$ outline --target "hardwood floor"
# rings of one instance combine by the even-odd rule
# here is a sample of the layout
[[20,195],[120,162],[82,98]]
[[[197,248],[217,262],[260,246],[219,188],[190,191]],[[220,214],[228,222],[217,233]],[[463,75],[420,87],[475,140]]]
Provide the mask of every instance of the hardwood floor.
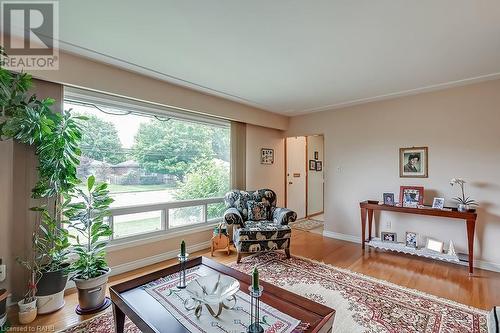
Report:
[[[379,251],[370,249],[363,252],[358,244],[327,238],[317,234],[298,230],[293,230],[291,253],[297,255],[320,261],[394,283],[458,302],[483,309],[489,310],[494,305],[500,305],[500,273],[476,269],[473,276],[469,277],[466,266],[459,266],[411,256]],[[54,314],[41,315],[29,326],[36,330],[30,330],[24,326],[25,331],[35,331],[43,325],[48,332],[62,329],[92,317],[75,315],[74,309],[78,303],[76,291],[72,290],[65,296],[66,306]],[[109,286],[174,264],[176,260],[169,260],[164,262],[115,276],[110,279]],[[233,248],[231,255],[227,256],[224,252],[216,252],[214,259],[222,263],[228,263],[236,261],[236,254]],[[17,326],[17,305],[9,310],[9,317],[13,326]],[[193,256],[204,255],[210,258],[210,249],[193,253]]]

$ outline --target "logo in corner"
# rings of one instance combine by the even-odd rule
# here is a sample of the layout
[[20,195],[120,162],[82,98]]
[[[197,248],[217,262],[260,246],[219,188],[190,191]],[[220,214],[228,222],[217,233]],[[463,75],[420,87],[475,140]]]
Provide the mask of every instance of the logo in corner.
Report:
[[36,70],[57,70],[59,65],[59,52],[58,1],[38,1],[34,2],[26,1],[1,1],[1,10],[0,15],[1,27],[1,44],[4,48],[5,52],[8,56],[3,59],[3,66],[8,69],[17,71]]

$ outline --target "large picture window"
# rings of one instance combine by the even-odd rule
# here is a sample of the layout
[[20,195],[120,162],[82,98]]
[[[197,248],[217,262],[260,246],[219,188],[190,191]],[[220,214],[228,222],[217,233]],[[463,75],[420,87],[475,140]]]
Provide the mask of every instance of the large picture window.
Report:
[[188,228],[205,223],[215,222],[221,219],[224,209],[222,197],[230,188],[230,124],[219,120],[211,122],[204,118],[199,121],[160,113],[134,112],[134,106],[126,107],[112,107],[68,97],[65,101],[65,109],[71,109],[74,114],[86,116],[83,128],[82,153],[78,174],[82,180],[93,174],[99,182],[107,182],[114,202],[111,206],[112,215],[109,220],[113,230],[112,239],[120,239],[155,232],[167,232],[173,229]]

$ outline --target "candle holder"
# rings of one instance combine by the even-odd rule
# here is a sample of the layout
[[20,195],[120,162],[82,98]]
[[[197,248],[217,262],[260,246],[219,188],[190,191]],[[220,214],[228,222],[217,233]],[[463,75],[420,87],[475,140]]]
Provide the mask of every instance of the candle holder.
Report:
[[260,324],[260,298],[263,292],[263,287],[259,285],[259,289],[254,289],[253,286],[249,286],[249,293],[251,297],[251,305],[250,324],[247,329],[247,333],[263,333],[264,331],[263,327]]
[[182,289],[186,288],[186,263],[188,260],[189,255],[190,254],[186,253],[184,255],[180,254],[179,253],[177,257],[178,259],[180,264],[179,279],[179,283],[177,286],[178,289]]

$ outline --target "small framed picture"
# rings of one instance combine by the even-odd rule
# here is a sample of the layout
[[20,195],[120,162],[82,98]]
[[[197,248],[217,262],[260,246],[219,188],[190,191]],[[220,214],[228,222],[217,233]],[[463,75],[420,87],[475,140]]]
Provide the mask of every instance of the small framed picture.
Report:
[[403,207],[408,207],[417,208],[418,205],[423,205],[424,193],[424,188],[422,187],[410,186],[401,186],[400,189],[400,200],[402,204]]
[[318,163],[314,160],[309,160],[309,170],[314,171],[316,170],[316,163]]
[[394,243],[397,242],[397,234],[392,232],[382,232],[381,234],[381,238],[382,242],[390,242]]
[[394,206],[395,202],[394,201],[394,193],[383,193],[383,199],[384,205]]
[[445,200],[444,198],[439,198],[437,197],[433,199],[433,201],[432,208],[437,209],[442,209],[444,208],[444,204]]
[[428,147],[412,147],[410,148],[400,148],[399,165],[400,173],[400,177],[415,178],[428,178]]
[[314,159],[317,160],[319,159],[319,153],[320,152],[316,151],[314,153]]
[[265,164],[270,165],[274,163],[274,149],[266,148],[262,148],[261,151],[261,164]]
[[443,252],[443,248],[444,246],[443,242],[431,238],[427,238],[426,247],[429,250],[441,253]]
[[316,161],[316,171],[322,171],[322,161]]
[[405,245],[408,247],[415,248],[416,250],[418,243],[418,234],[414,232],[406,232],[406,237]]

